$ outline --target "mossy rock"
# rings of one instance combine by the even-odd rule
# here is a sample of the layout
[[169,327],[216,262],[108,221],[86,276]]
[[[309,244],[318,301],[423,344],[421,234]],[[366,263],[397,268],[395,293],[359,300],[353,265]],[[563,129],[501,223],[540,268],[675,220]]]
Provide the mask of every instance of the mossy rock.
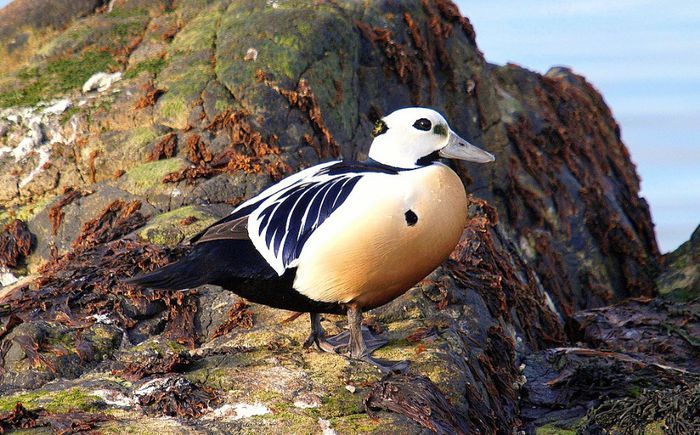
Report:
[[95,73],[105,71],[114,66],[115,62],[111,54],[98,51],[86,51],[79,56],[53,60],[41,66],[35,67],[26,67],[17,72],[17,78],[23,83],[17,87],[0,89],[0,107],[23,106],[33,106],[39,102],[48,100],[65,93],[79,88]]
[[68,390],[56,392],[38,391],[29,392],[0,397],[0,412],[10,411],[14,407],[17,402],[21,402],[26,409],[44,408],[50,412],[67,412],[71,410],[92,411],[103,408],[105,404],[103,400],[99,397],[91,394],[79,388],[73,388]]
[[193,236],[217,220],[215,217],[203,210],[194,206],[186,206],[156,216],[142,229],[138,233],[141,238],[155,244],[162,245],[174,245]]
[[140,164],[128,170],[117,182],[117,186],[130,193],[143,196],[151,192],[168,189],[163,184],[163,178],[168,174],[185,168],[189,164],[181,158],[171,158],[169,159],[159,160]]
[[674,251],[666,255],[665,260],[666,267],[664,271],[657,279],[660,295],[665,298],[673,301],[686,302],[696,299],[700,297],[700,226],[698,226],[691,236],[690,240],[686,242]]

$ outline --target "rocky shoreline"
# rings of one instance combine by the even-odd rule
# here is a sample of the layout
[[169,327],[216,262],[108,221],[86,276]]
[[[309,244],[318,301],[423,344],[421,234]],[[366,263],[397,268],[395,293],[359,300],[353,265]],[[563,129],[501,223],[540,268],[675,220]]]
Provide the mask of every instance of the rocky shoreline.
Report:
[[[660,256],[647,203],[639,195],[639,178],[604,98],[581,76],[561,67],[540,75],[515,65],[489,65],[476,45],[474,29],[449,0],[359,3],[351,1],[110,1],[58,2],[57,15],[38,18],[29,12],[49,0],[17,0],[1,12],[0,52],[8,61],[0,67],[0,335],[0,430],[26,428],[63,433],[94,429],[113,433],[426,433],[689,433],[700,430],[698,395],[700,328],[698,232],[672,255]],[[188,248],[180,244],[268,184],[304,167],[333,158],[365,158],[374,119],[396,108],[423,104],[440,110],[460,134],[498,156],[493,166],[455,165],[470,195],[469,216],[461,241],[447,262],[403,297],[369,313],[368,325],[390,341],[375,356],[412,361],[408,374],[383,378],[372,366],[300,347],[308,331],[305,317],[248,303],[212,285],[179,293],[133,289],[120,280],[174,260]],[[324,316],[324,329],[339,333],[345,324],[342,316]]]

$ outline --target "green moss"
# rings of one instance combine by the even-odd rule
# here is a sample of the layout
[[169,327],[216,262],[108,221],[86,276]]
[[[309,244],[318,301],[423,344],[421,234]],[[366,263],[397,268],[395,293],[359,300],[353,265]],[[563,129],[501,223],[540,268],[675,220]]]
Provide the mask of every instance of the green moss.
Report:
[[333,418],[356,414],[364,412],[363,395],[350,393],[346,388],[342,387],[336,390],[331,394],[322,399],[322,406],[318,410],[319,415],[324,418]]
[[81,112],[81,109],[74,105],[72,105],[66,109],[61,115],[60,121],[61,125],[65,125],[66,123],[70,121],[73,116]]
[[[191,206],[187,206],[161,214],[153,218],[139,233],[140,237],[153,243],[161,245],[172,245],[178,243],[184,239],[193,236],[214,222],[217,219]],[[188,225],[183,225],[182,220],[190,217],[197,218],[194,222]]]
[[355,414],[353,415],[349,415],[338,418],[334,418],[330,420],[332,428],[338,433],[347,434],[360,434],[373,433],[378,430],[387,423],[379,419],[372,419],[366,414]]
[[172,172],[177,171],[185,167],[186,163],[182,159],[176,158],[172,158],[141,164],[127,171],[125,175],[120,180],[124,179],[124,189],[133,194],[140,195],[157,186],[162,185],[162,180],[164,176]]
[[86,51],[78,57],[63,58],[54,60],[40,67],[30,67],[20,70],[17,75],[23,84],[17,88],[0,92],[0,107],[23,106],[30,106],[80,87],[89,78],[96,72],[104,71],[117,64],[109,53],[100,51]]
[[27,222],[31,220],[45,208],[55,197],[46,197],[32,204],[27,204],[17,208],[6,210],[0,213],[0,224],[4,224],[13,219],[18,219]]
[[557,426],[554,424],[549,424],[535,429],[536,435],[576,435],[576,430],[567,429]]
[[158,102],[158,110],[163,117],[176,119],[184,117],[185,122],[187,122],[187,106],[182,98],[178,98],[175,94],[165,94]]
[[231,104],[227,101],[223,100],[217,100],[215,103],[215,109],[219,112],[223,112],[228,109],[231,108]]
[[663,435],[667,432],[664,430],[665,426],[665,422],[663,421],[659,421],[657,422],[651,423],[645,426],[644,431],[644,435]]
[[170,351],[176,353],[187,351],[187,348],[173,340],[166,339],[161,337],[154,337],[156,338],[149,339],[135,346],[132,350],[134,352],[141,352],[149,350],[154,351],[160,354]]
[[114,7],[111,11],[104,15],[109,18],[131,18],[139,16],[148,15],[148,10],[144,8],[130,8]]
[[55,392],[46,392],[42,391],[23,393],[0,398],[0,411],[7,411],[12,409],[17,402],[21,402],[27,409],[44,408],[51,412],[66,412],[72,409],[76,409],[84,411],[90,411],[96,409],[97,405],[103,403],[101,398],[86,393],[78,388],[73,388],[65,391]]
[[171,45],[174,54],[190,52],[194,52],[202,50],[210,50],[215,36],[216,29],[216,25],[221,15],[221,11],[210,9],[205,11],[193,19],[178,32]]
[[145,71],[153,76],[157,76],[167,63],[164,58],[158,58],[154,59],[150,59],[139,63],[127,70],[123,77],[126,79],[130,79],[136,77],[141,73]]

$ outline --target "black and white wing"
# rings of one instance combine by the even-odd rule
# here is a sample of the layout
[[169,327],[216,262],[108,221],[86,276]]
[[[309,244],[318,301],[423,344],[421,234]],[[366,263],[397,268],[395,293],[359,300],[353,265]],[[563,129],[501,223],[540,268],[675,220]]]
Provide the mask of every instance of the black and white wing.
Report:
[[224,217],[190,239],[190,244],[203,243],[209,241],[227,239],[239,239],[248,238],[248,217],[267,199],[275,194],[286,190],[291,186],[303,180],[316,174],[321,170],[339,163],[339,161],[331,161],[308,168],[290,176],[271,186],[265,189],[255,196],[242,203],[233,210],[228,216]]
[[231,214],[192,239],[193,243],[201,243],[213,240],[249,238],[257,250],[270,266],[281,276],[287,268],[294,267],[306,242],[316,229],[344,203],[362,177],[368,173],[397,174],[395,168],[371,163],[345,162],[333,161],[309,168],[289,177],[274,185],[237,207]]
[[294,267],[306,242],[313,232],[336,210],[344,203],[358,181],[362,178],[362,174],[348,174],[332,175],[322,174],[304,180],[266,199],[250,216],[248,222],[248,230],[250,238],[256,248],[276,272],[281,276],[288,267]]

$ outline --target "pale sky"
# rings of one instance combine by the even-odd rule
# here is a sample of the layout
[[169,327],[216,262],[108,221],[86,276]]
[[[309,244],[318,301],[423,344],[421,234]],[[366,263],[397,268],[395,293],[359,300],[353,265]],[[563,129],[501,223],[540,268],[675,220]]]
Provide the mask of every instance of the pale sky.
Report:
[[[688,238],[700,221],[700,7],[694,0],[653,1],[649,0],[582,0],[562,2],[547,0],[456,0],[461,12],[470,18],[476,30],[478,44],[488,61],[499,64],[513,62],[542,73],[554,65],[565,65],[584,75],[601,91],[621,126],[623,138],[642,177],[642,194],[650,203],[660,246],[663,252],[674,249]],[[0,0],[0,7],[8,4],[9,0]]]
[[500,64],[511,62],[544,74],[552,65],[566,65],[583,75],[601,91],[621,127],[623,140],[628,147],[642,179],[642,194],[650,204],[661,252],[672,250],[688,239],[700,221],[700,7],[695,0],[650,1],[646,0],[579,0],[575,2],[553,2],[549,0],[515,0],[487,1],[457,0],[461,12],[471,20],[477,35],[477,43],[489,62]]

